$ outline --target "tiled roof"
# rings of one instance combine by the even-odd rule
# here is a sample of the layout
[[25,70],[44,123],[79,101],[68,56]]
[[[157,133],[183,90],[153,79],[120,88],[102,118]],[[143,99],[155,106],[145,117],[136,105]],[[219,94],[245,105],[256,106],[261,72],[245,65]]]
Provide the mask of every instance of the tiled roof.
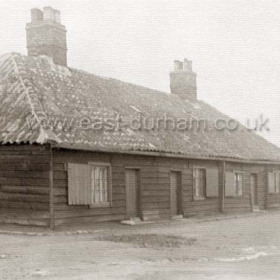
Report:
[[[56,65],[47,57],[30,57],[14,53],[0,57],[0,142],[4,144],[35,143],[42,144],[52,142],[59,146],[97,150],[122,152],[131,151],[160,152],[184,155],[192,157],[218,157],[239,159],[280,161],[280,149],[256,134],[244,128],[232,131],[227,130],[221,131],[215,129],[213,125],[217,119],[228,120],[229,118],[206,103],[201,101],[194,102],[184,101],[177,96],[112,79],[98,76],[81,71]],[[207,129],[182,129],[185,120],[192,121],[197,119],[207,121]],[[177,125],[181,123],[180,129],[171,130],[172,121],[165,122],[169,124],[169,128],[164,130],[162,118],[173,118]],[[136,127],[141,114],[141,120],[148,119],[148,125],[160,126],[153,130]],[[107,122],[107,126],[100,130],[101,121]],[[115,128],[117,118],[121,119],[119,127]],[[89,124],[96,124],[95,128],[89,128]]]

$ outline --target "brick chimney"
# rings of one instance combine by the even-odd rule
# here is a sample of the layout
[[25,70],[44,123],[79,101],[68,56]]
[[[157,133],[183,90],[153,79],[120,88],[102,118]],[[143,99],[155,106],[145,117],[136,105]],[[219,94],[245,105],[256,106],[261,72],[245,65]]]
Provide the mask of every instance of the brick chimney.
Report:
[[65,26],[61,24],[60,17],[60,11],[56,10],[51,7],[44,7],[43,11],[37,8],[31,9],[31,22],[26,25],[27,48],[29,56],[34,56],[45,55],[51,57],[55,63],[60,65],[67,66],[67,54],[66,31]]
[[172,94],[176,94],[182,98],[182,99],[187,100],[193,101],[197,100],[196,74],[192,70],[192,61],[189,60],[185,58],[183,62],[176,60],[174,62],[174,69],[170,74],[170,86],[171,92]]

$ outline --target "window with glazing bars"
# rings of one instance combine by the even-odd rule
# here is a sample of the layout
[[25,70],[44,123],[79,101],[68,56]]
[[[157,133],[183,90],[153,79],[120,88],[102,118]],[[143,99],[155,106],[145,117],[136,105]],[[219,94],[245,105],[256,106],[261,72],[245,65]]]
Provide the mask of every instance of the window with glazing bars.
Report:
[[93,165],[91,169],[91,180],[92,196],[91,198],[92,204],[101,204],[99,203],[109,202],[108,186],[109,184],[109,167],[107,166],[95,166]]

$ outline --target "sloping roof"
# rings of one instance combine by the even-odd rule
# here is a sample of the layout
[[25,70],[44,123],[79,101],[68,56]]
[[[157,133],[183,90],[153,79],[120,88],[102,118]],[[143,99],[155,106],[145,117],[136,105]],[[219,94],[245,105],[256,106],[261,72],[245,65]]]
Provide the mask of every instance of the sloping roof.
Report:
[[[193,157],[215,157],[239,159],[280,161],[280,149],[253,132],[249,131],[240,125],[240,129],[232,131],[227,130],[221,131],[214,129],[213,125],[217,119],[228,120],[229,117],[221,113],[206,103],[201,101],[194,102],[184,101],[177,96],[120,81],[115,79],[101,77],[81,71],[56,65],[47,57],[30,57],[14,53],[0,57],[0,140],[1,144],[14,143],[54,143],[58,146],[120,152],[133,151],[159,152],[177,154]],[[164,118],[172,118],[183,125],[183,119],[190,121],[198,119],[207,121],[207,129],[179,129],[171,130],[171,121],[166,123],[170,125],[169,129],[164,129],[163,122],[156,120]],[[148,125],[159,123],[159,128],[154,130],[144,129],[135,129],[141,114],[141,120],[148,119]],[[101,120],[105,122],[110,117],[110,129],[86,129],[89,125]],[[112,129],[112,124],[121,117],[120,127]],[[129,127],[129,122],[134,127]]]

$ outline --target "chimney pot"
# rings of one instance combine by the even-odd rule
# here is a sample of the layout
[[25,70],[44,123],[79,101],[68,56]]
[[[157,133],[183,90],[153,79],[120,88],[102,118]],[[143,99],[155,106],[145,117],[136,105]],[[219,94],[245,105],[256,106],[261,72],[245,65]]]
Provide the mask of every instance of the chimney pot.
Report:
[[180,61],[179,64],[179,70],[182,71],[183,69],[183,62]]
[[183,69],[183,63],[182,62],[178,60],[174,60],[174,71],[177,72],[184,70]]
[[36,56],[45,55],[52,58],[54,63],[60,65],[67,66],[67,50],[66,31],[65,26],[60,23],[60,11],[56,10],[51,7],[44,7],[43,12],[38,9],[32,9],[31,11],[32,19],[31,23],[27,23],[26,27],[27,47],[29,56]]
[[174,69],[175,73],[177,71],[179,71],[180,67],[180,61],[178,60],[174,60]]
[[192,70],[192,62],[185,58],[183,62],[176,60],[174,62],[174,71],[170,73],[170,85],[171,93],[181,97],[184,100],[196,101],[197,99],[196,75]]
[[184,61],[183,65],[184,71],[192,71],[192,61],[189,60],[185,58]]
[[43,20],[43,13],[40,9],[36,8],[32,8],[34,9],[31,9],[31,20],[32,22],[41,21]]
[[44,20],[49,21],[55,21],[55,10],[51,7],[45,7],[43,8],[44,12],[43,14]]
[[56,22],[60,24],[61,22],[60,15],[60,11],[58,10],[54,10],[54,17]]

